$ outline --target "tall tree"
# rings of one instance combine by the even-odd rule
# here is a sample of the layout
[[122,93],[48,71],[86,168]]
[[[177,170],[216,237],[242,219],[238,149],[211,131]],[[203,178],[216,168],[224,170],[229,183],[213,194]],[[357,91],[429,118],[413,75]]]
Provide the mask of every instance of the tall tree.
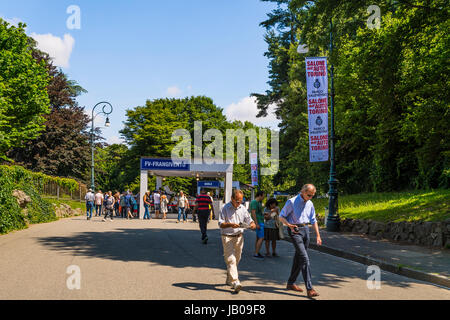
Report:
[[43,124],[46,119],[42,116],[49,113],[49,98],[46,88],[48,84],[49,78],[44,61],[38,62],[32,55],[33,42],[25,33],[25,24],[19,23],[18,27],[12,26],[0,18],[0,157],[7,160],[6,153],[9,149],[19,146],[28,140],[36,138],[44,128]]
[[[270,89],[264,94],[256,94],[260,116],[264,116],[269,104],[277,104],[276,115],[281,118],[280,133],[280,158],[285,159],[281,164],[278,182],[287,181],[297,189],[307,181],[315,182],[324,191],[328,190],[327,181],[329,163],[308,163],[308,138],[306,104],[306,91],[304,57],[296,52],[298,44],[307,44],[309,48],[308,56],[328,56],[329,64],[334,64],[336,93],[335,108],[337,140],[337,168],[340,190],[355,192],[378,190],[382,191],[411,188],[449,187],[449,143],[448,90],[449,62],[447,58],[450,46],[449,37],[444,30],[449,30],[448,7],[445,0],[427,1],[382,1],[377,3],[381,10],[381,28],[371,30],[367,24],[371,14],[366,12],[372,1],[341,1],[267,0],[278,4],[277,8],[268,14],[268,19],[260,24],[267,29],[266,38],[268,48]],[[331,57],[329,50],[330,19],[333,19],[334,49]]]
[[51,110],[45,117],[45,129],[40,136],[24,144],[19,148],[14,148],[8,153],[15,161],[32,170],[38,170],[47,174],[58,176],[71,177],[87,181],[90,158],[89,134],[88,129],[90,119],[84,112],[84,108],[79,106],[76,100],[77,96],[86,91],[73,80],[69,80],[67,76],[59,69],[54,66],[48,54],[33,48],[33,55],[36,61],[45,63],[50,79],[47,89]]

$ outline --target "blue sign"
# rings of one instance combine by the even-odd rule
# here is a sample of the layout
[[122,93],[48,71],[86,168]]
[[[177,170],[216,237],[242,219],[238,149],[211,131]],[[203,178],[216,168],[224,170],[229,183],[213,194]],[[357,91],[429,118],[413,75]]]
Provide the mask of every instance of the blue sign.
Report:
[[141,170],[160,170],[183,171],[190,171],[190,163],[185,160],[177,160],[173,161],[172,159],[163,159],[145,158],[141,158]]
[[220,188],[220,181],[198,181],[197,186],[202,188],[203,187],[216,188]]

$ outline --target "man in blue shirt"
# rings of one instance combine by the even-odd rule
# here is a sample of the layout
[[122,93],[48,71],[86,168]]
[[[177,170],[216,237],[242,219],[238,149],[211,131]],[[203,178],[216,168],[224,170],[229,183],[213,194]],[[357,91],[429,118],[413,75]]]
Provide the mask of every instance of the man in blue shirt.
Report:
[[279,217],[281,222],[289,228],[288,231],[295,249],[295,254],[290,276],[287,285],[287,289],[302,292],[304,291],[294,283],[295,282],[301,270],[305,283],[308,297],[310,298],[320,295],[312,288],[309,258],[307,252],[310,240],[308,224],[312,224],[316,233],[317,239],[317,245],[321,245],[322,243],[317,222],[315,216],[315,211],[314,206],[311,200],[314,196],[316,192],[315,186],[311,184],[307,184],[302,187],[300,194],[288,200],[282,210]]

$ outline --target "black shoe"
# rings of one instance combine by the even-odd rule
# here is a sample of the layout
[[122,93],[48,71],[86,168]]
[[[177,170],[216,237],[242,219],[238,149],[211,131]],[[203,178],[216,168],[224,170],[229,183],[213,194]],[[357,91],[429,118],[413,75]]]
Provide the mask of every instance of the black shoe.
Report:
[[207,244],[208,238],[209,237],[206,237],[202,240],[203,244]]

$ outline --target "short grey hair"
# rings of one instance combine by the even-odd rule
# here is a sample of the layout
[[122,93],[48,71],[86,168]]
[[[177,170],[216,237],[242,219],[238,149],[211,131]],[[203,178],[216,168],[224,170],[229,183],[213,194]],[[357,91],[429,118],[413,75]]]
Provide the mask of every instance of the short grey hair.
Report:
[[301,190],[301,192],[305,192],[309,190],[313,190],[316,191],[316,187],[312,184],[307,184],[303,185],[303,186]]
[[244,195],[242,190],[238,189],[234,189],[233,188],[231,197],[234,199],[236,199],[236,195],[239,194],[243,195],[242,196]]

